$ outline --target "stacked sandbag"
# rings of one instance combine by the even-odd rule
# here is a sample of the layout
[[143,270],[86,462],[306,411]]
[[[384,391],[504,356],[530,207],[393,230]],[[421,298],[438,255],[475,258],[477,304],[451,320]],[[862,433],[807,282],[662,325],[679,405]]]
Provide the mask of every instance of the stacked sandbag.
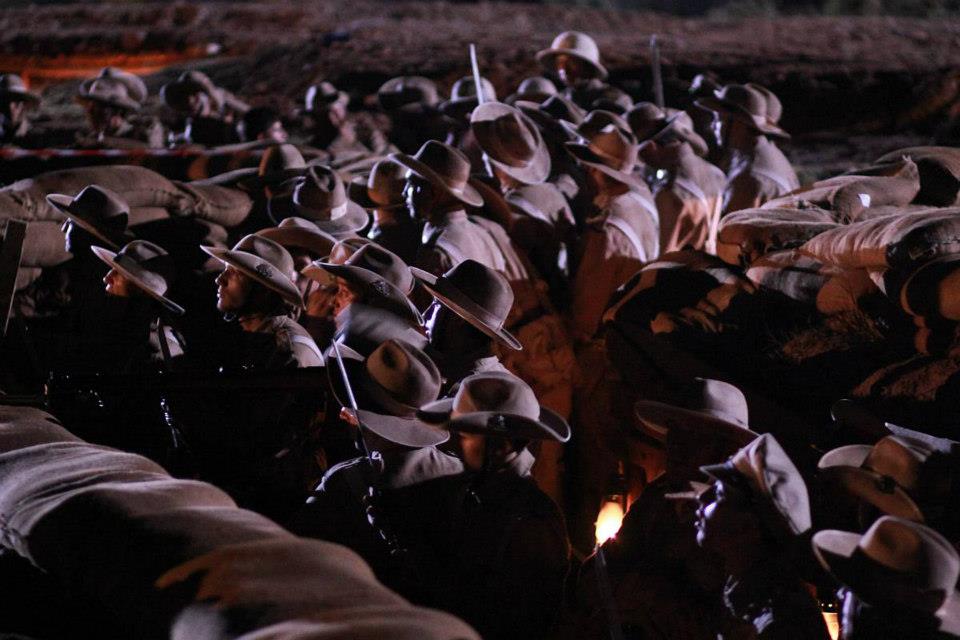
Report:
[[890,268],[905,268],[940,256],[960,252],[960,208],[931,209],[867,220],[827,230],[806,242],[801,248],[801,252],[823,262],[849,268],[883,269]]
[[953,254],[938,257],[909,269],[891,270],[888,274],[888,294],[896,300],[903,312],[911,318],[915,327],[914,346],[920,353],[931,354],[941,353],[953,346],[960,317],[960,254]]
[[746,272],[747,277],[763,290],[777,293],[801,305],[815,308],[818,313],[828,315],[858,310],[862,299],[881,293],[876,281],[878,276],[864,269],[848,269],[821,262],[796,250],[786,250],[770,253],[753,262]]
[[[148,459],[81,441],[64,430],[50,415],[32,408],[0,408],[0,546],[23,557],[62,584],[67,594],[90,603],[90,615],[104,623],[95,630],[78,628],[78,636],[141,638],[172,638],[196,640],[255,637],[354,639],[390,638],[439,640],[472,639],[479,637],[467,625],[449,615],[412,606],[379,583],[363,560],[346,548],[321,541],[300,539],[257,513],[239,509],[226,494],[209,484],[173,478]],[[33,603],[56,611],[57,603]],[[6,591],[8,603],[19,594]]]
[[903,148],[886,154],[877,160],[878,163],[895,162],[903,158],[908,158],[916,164],[919,173],[920,189],[914,201],[914,203],[940,207],[946,207],[960,205],[960,149],[950,147],[928,146]]
[[822,180],[765,203],[763,208],[774,209],[787,209],[813,206],[832,212],[834,221],[844,224],[855,221],[865,216],[864,212],[875,207],[903,207],[912,203],[920,190],[919,168],[909,158],[900,161],[872,167],[857,171],[855,175],[844,175]]
[[745,267],[763,255],[776,251],[798,247],[817,235],[840,226],[828,211],[817,207],[800,209],[770,208],[745,209],[727,215],[720,222],[717,243],[717,255],[728,264]]
[[645,265],[639,272],[618,290],[604,316],[604,322],[621,322],[648,327],[655,333],[671,333],[681,325],[694,327],[708,333],[718,333],[724,330],[726,323],[738,315],[736,301],[753,295],[756,291],[755,285],[747,279],[741,270],[726,263],[715,256],[697,250],[682,250],[661,255],[658,259]]

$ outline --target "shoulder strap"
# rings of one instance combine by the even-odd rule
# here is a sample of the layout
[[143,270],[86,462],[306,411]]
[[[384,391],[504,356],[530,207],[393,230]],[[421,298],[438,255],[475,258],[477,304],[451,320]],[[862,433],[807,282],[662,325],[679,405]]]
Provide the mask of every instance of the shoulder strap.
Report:
[[674,179],[674,184],[681,188],[700,200],[707,200],[708,198],[702,189],[693,180],[677,175]]
[[514,205],[524,213],[533,218],[552,224],[547,213],[543,211],[517,192],[513,192],[507,199],[507,203]]
[[787,193],[794,190],[795,188],[787,183],[785,179],[781,176],[769,171],[751,166],[749,170],[750,173],[770,180],[783,190],[783,193]]
[[301,345],[307,348],[316,355],[318,359],[323,360],[323,355],[313,339],[308,336],[305,336],[294,333],[290,335],[291,342]]
[[605,222],[610,225],[619,230],[626,236],[637,252],[643,259],[647,259],[645,248],[641,240],[635,231],[628,222],[618,217],[608,217]]

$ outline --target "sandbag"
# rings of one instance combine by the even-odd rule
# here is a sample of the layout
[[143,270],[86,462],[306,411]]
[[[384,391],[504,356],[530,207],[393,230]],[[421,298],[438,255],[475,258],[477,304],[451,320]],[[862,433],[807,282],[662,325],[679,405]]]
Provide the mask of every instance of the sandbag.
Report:
[[879,290],[870,273],[863,269],[847,269],[822,263],[795,250],[787,250],[767,254],[753,263],[746,272],[747,277],[758,286],[781,294],[799,303],[815,307],[820,313],[827,315],[856,310],[860,299]]
[[911,271],[899,292],[899,302],[905,312],[916,317],[927,317],[960,322],[960,255],[954,254],[936,258]]
[[184,205],[170,212],[174,215],[194,216],[229,228],[235,227],[243,222],[253,209],[253,201],[247,193],[239,189],[216,185],[208,185],[185,182],[174,182],[184,195]]
[[838,226],[829,212],[818,208],[796,209],[767,209],[762,208],[737,211],[721,219],[717,243],[717,255],[728,264],[746,266],[764,254],[779,250],[798,247],[814,236]]
[[864,210],[879,206],[906,206],[913,201],[920,189],[919,173],[916,165],[908,159],[881,167],[864,169],[862,174],[838,176],[813,183],[764,204],[765,209],[796,208],[803,206],[812,206],[832,211],[835,221],[842,223],[848,223],[861,217]]
[[960,208],[928,209],[928,210],[867,220],[828,230],[809,240],[801,248],[802,252],[823,262],[849,268],[883,269],[888,267],[899,268],[927,261],[941,255],[960,253]]
[[641,326],[650,325],[659,315],[685,312],[695,315],[715,328],[719,326],[718,321],[738,296],[756,293],[756,287],[740,270],[705,252],[692,250],[665,253],[656,260],[647,264],[616,292],[603,317],[604,322],[626,322]]
[[15,289],[17,291],[23,290],[29,286],[41,276],[43,272],[43,269],[39,267],[20,267],[18,271]]
[[900,149],[886,154],[878,159],[879,163],[895,161],[907,156],[916,164],[919,174],[920,189],[914,200],[915,203],[936,206],[949,206],[960,205],[960,149],[950,147],[930,146],[919,146]]
[[[73,256],[65,250],[65,236],[61,228],[61,223],[46,221],[27,222],[22,254],[20,263],[22,267],[52,267],[67,261]],[[5,232],[6,224],[4,220],[2,226]]]

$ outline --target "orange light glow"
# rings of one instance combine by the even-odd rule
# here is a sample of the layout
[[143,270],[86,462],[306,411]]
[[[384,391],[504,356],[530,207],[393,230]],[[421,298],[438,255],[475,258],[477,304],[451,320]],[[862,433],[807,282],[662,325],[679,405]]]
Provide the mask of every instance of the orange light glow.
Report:
[[832,640],[839,640],[840,632],[839,618],[837,612],[823,612],[823,616],[830,636]]
[[614,538],[620,530],[625,513],[622,506],[618,501],[608,500],[603,504],[597,518],[595,532],[596,540],[598,545],[602,544],[608,540]]

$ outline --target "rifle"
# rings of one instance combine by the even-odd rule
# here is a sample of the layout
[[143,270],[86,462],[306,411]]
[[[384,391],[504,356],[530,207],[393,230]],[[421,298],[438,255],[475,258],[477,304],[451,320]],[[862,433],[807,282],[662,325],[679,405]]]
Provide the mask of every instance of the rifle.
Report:
[[656,104],[661,110],[665,108],[665,101],[664,97],[661,64],[659,47],[656,33],[650,37],[651,61],[651,66],[653,81],[653,90]]
[[[469,46],[469,51],[472,73],[474,81],[475,89],[478,101],[478,106],[484,104],[485,100],[482,88],[482,84],[477,57],[475,44],[471,43]],[[488,155],[483,151],[482,157],[486,173],[491,177],[495,177]]]

